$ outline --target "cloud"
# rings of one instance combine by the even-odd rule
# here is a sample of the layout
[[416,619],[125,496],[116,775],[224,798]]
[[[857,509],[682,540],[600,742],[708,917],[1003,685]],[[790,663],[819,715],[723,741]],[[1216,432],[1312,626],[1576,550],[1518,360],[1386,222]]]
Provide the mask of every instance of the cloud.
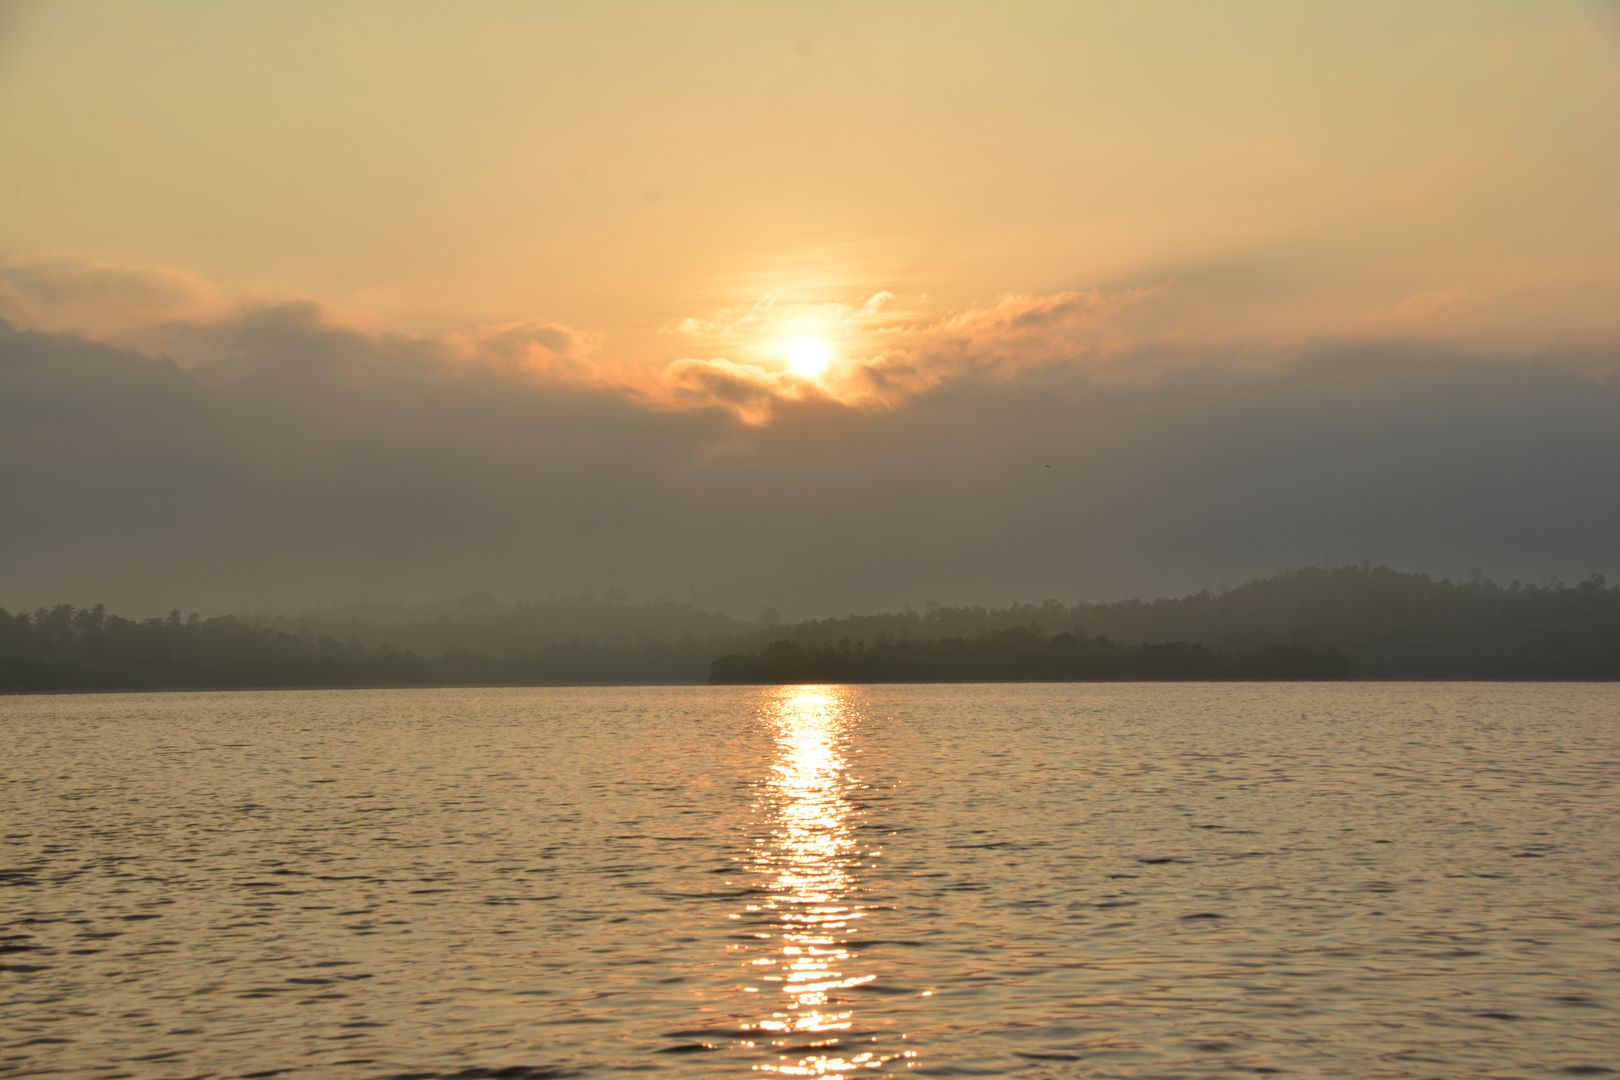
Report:
[[601,345],[601,334],[577,329],[554,323],[514,321],[480,326],[475,334],[468,336],[451,335],[448,340],[463,347],[466,356],[491,361],[504,361],[509,370],[531,370],[541,372],[575,369],[569,366],[587,363]]
[[147,341],[151,328],[177,322],[207,319],[221,315],[229,308],[218,289],[196,276],[170,268],[125,266],[62,253],[14,257],[0,262],[0,316],[15,324],[47,331],[70,331],[100,340]]
[[[1620,571],[1620,349],[1590,342],[1519,358],[1481,358],[1403,328],[1468,309],[1471,294],[1425,295],[1327,343],[1192,334],[1169,286],[1016,296],[942,315],[913,310],[895,296],[804,306],[770,298],[695,320],[665,335],[687,358],[639,367],[605,362],[599,332],[543,321],[493,323],[458,335],[411,335],[364,324],[310,299],[220,298],[186,276],[132,271],[95,297],[90,265],[9,266],[3,279],[39,328],[0,322],[0,606],[106,602],[133,613],[261,605],[284,610],[357,596],[423,598],[487,588],[509,598],[615,587],[750,613],[766,602],[799,616],[939,601],[967,603],[1186,591],[1325,559],[1531,579]],[[819,381],[791,375],[775,346],[801,332],[826,336],[836,363]]]
[[[600,359],[604,333],[545,321],[507,321],[440,336],[399,334],[354,318],[310,298],[232,297],[190,274],[158,268],[124,267],[62,254],[14,259],[0,265],[0,316],[25,329],[63,332],[166,356],[212,380],[255,369],[266,378],[283,366],[328,363],[336,353],[363,355],[386,343],[396,363],[442,365],[446,377],[484,370],[545,384],[612,391],[644,407],[665,410],[718,410],[751,425],[766,423],[792,402],[821,401],[864,410],[893,408],[908,398],[961,378],[1006,378],[1047,362],[1094,363],[1129,342],[1118,323],[1120,312],[1146,294],[1144,289],[1106,295],[1098,290],[1041,297],[1008,296],[991,305],[941,316],[897,307],[895,295],[884,290],[856,303],[795,304],[771,296],[680,322],[671,338],[708,355],[685,356],[663,364],[608,363]],[[801,336],[818,336],[832,345],[835,361],[822,377],[808,380],[788,368],[782,343]],[[318,332],[323,344],[291,348],[290,338]],[[265,351],[273,341],[278,351],[274,360]]]
[[[814,399],[866,411],[892,409],[912,397],[960,379],[1006,379],[1055,362],[1102,370],[1127,346],[1144,344],[1130,339],[1119,320],[1122,312],[1151,293],[1148,289],[1109,293],[1095,289],[1044,296],[1006,296],[995,303],[942,316],[891,307],[896,295],[884,291],[856,304],[787,305],[770,296],[751,304],[726,309],[707,319],[688,318],[675,329],[685,337],[716,349],[737,349],[739,357],[684,358],[639,388],[644,401],[667,408],[726,408],[748,424],[767,423],[784,404]],[[834,360],[823,375],[810,379],[795,374],[785,363],[783,343],[801,336],[816,336],[831,345]]]
[[795,616],[916,604],[1173,593],[1325,559],[1531,579],[1620,571],[1620,378],[1572,369],[1562,354],[1511,363],[1395,340],[1305,349],[1285,363],[1245,364],[1139,337],[1130,325],[1158,296],[1091,292],[1011,298],[942,318],[902,317],[867,329],[876,344],[857,369],[871,390],[859,401],[794,387],[765,363],[707,360],[599,377],[593,336],[553,324],[501,324],[457,338],[396,334],[352,324],[313,302],[244,302],[170,334],[187,360],[67,333],[0,327],[0,606],[105,601],[124,611],[295,609],[325,599],[434,597],[486,588],[508,598],[623,586],[636,596],[698,596],[700,604],[745,613],[769,602]]
[[[389,353],[389,363],[434,369],[435,377],[468,378],[481,372],[542,385],[613,393],[643,408],[675,412],[712,410],[754,427],[769,423],[795,404],[815,402],[866,412],[891,410],[954,383],[1015,380],[1054,366],[1106,380],[1140,382],[1195,368],[1219,367],[1276,370],[1321,347],[1400,342],[1505,356],[1552,355],[1594,371],[1614,370],[1615,350],[1605,338],[1508,343],[1496,337],[1483,349],[1476,340],[1499,311],[1494,298],[1459,287],[1429,289],[1318,321],[1313,332],[1281,321],[1270,328],[1251,311],[1235,319],[1229,314],[1272,291],[1279,306],[1291,304],[1277,265],[1186,268],[1158,283],[1006,297],[948,313],[919,309],[887,290],[854,301],[795,302],[771,295],[678,322],[664,334],[679,357],[604,360],[605,332],[539,320],[505,321],[438,336],[404,334],[368,323],[308,297],[232,296],[192,275],[160,268],[126,267],[59,254],[0,262],[0,316],[23,328],[62,332],[167,356],[212,380],[258,365],[261,377],[284,365],[330,363],[339,342],[353,355]],[[786,361],[786,342],[809,335],[828,343],[833,362],[813,379],[798,375]],[[323,344],[290,349],[285,338],[319,329]]]

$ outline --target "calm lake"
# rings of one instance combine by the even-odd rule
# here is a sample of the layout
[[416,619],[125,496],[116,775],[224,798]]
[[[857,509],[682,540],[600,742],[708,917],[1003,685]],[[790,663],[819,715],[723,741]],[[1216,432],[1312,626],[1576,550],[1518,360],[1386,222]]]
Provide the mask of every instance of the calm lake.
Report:
[[1039,1077],[1545,1077],[1620,1071],[1620,688],[1612,684],[1176,684],[332,691],[0,698],[4,780],[0,1074],[81,1077],[641,1077],[960,1075]]

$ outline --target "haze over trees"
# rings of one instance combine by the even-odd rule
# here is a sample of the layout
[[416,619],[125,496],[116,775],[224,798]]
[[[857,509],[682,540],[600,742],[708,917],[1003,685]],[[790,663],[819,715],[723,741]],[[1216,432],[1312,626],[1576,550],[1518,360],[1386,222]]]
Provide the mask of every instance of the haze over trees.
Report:
[[394,603],[357,603],[289,617],[266,614],[246,615],[246,621],[307,638],[326,636],[375,648],[386,645],[433,658],[460,651],[504,660],[575,641],[617,647],[728,642],[755,629],[756,623],[662,599],[633,604],[622,591],[610,590],[601,598],[588,593],[501,605],[489,592],[474,592],[456,600],[409,605]]
[[618,593],[501,605],[488,593],[430,605],[364,604],[292,617],[169,617],[136,621],[69,605],[14,615],[0,608],[0,689],[12,691],[270,686],[702,683],[714,672],[720,682],[835,678],[856,681],[964,679],[1323,678],[1620,679],[1620,590],[1596,574],[1578,584],[1500,585],[1481,578],[1459,582],[1365,565],[1293,570],[1226,591],[1146,602],[1013,604],[1003,608],[943,607],[787,623],[769,608],[754,622],[661,600],[637,604]]
[[996,609],[941,608],[800,623],[778,636],[808,648],[826,648],[845,636],[856,642],[906,635],[922,640],[961,636],[1033,623],[1052,631],[1075,629],[1125,645],[1181,641],[1222,650],[1249,650],[1282,643],[1341,649],[1350,659],[1353,678],[1620,678],[1620,590],[1596,573],[1573,587],[1562,583],[1501,585],[1480,577],[1460,582],[1365,565],[1292,570],[1220,593],[1204,592],[1177,598],[1066,605],[1056,601]]

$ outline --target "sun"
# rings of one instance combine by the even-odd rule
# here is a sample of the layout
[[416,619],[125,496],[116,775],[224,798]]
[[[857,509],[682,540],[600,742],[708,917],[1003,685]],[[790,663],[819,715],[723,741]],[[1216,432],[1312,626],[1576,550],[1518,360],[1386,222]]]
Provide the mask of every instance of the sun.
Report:
[[790,364],[794,371],[803,377],[812,378],[822,373],[828,365],[830,355],[828,346],[820,339],[809,337],[802,337],[788,342],[786,349]]

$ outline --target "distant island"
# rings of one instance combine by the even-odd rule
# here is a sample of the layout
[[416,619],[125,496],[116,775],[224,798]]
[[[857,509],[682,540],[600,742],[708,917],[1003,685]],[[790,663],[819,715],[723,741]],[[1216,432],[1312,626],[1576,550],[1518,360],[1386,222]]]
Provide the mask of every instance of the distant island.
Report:
[[181,616],[133,620],[70,604],[15,614],[0,608],[0,692],[369,686],[692,684],[705,683],[1336,679],[1541,679],[1610,680],[1620,678],[1620,590],[1595,574],[1578,584],[1500,585],[1481,578],[1459,582],[1367,565],[1290,571],[1222,592],[1148,601],[979,607],[945,607],[787,623],[768,608],[753,622],[665,601],[634,604],[622,595],[579,596],[502,606],[486,593],[434,605],[365,604],[299,616]]

